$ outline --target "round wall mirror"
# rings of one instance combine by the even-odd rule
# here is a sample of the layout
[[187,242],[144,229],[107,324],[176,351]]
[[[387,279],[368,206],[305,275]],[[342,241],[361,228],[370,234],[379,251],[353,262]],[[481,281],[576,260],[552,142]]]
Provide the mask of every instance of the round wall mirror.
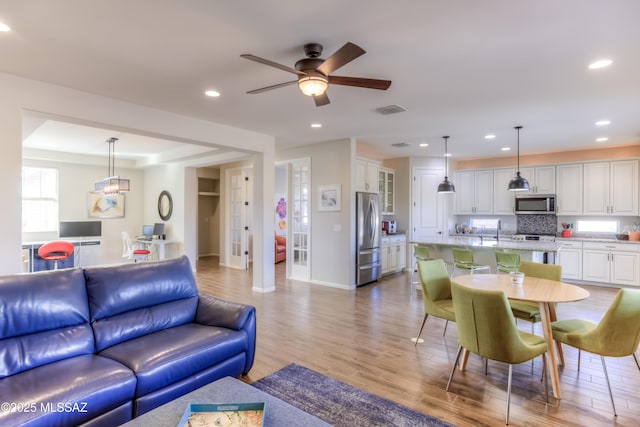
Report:
[[158,201],[158,211],[160,218],[164,221],[169,220],[172,214],[173,207],[173,203],[172,198],[169,192],[165,190],[161,192]]

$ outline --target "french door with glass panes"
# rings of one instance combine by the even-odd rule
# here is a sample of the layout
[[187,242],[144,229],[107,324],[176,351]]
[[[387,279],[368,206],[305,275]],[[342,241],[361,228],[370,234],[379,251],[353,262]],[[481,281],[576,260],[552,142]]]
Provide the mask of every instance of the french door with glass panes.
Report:
[[308,281],[310,278],[310,235],[311,203],[310,199],[311,189],[311,168],[309,159],[301,159],[290,162],[290,198],[291,200],[289,218],[292,219],[290,226],[290,239],[291,243],[287,258],[293,261],[288,263],[290,266],[290,278],[297,280]]
[[228,170],[226,173],[227,191],[228,196],[227,203],[228,208],[227,210],[229,221],[229,232],[227,238],[227,266],[240,269],[247,269],[251,258],[251,245],[252,237],[251,216],[253,202],[252,197],[252,168],[237,168]]

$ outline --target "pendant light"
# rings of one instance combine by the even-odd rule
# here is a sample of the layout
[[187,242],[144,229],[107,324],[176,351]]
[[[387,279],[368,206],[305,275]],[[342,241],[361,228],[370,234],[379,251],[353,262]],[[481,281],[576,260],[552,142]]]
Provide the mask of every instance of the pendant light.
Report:
[[522,129],[522,126],[516,126],[515,128],[517,131],[517,169],[516,176],[509,182],[508,189],[510,191],[529,191],[529,185],[528,181],[524,178],[520,176],[519,163],[519,137],[520,129]]
[[448,150],[447,141],[450,136],[443,136],[445,143],[445,175],[444,179],[438,186],[437,193],[455,193],[455,187],[452,182],[448,180]]
[[118,176],[115,175],[115,142],[119,139],[111,137],[106,141],[109,145],[109,150],[108,169],[107,173],[108,177],[94,183],[94,192],[108,195],[112,195],[130,191],[130,179],[122,179]]

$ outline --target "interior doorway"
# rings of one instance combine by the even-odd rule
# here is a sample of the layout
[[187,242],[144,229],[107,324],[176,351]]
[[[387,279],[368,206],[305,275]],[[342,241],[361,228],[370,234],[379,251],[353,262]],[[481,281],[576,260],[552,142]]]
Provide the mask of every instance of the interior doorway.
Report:
[[291,261],[287,263],[288,277],[295,280],[310,281],[311,241],[311,162],[309,158],[288,161],[289,198],[291,202],[287,209],[288,216],[291,220],[287,229],[288,240],[287,251],[287,256]]

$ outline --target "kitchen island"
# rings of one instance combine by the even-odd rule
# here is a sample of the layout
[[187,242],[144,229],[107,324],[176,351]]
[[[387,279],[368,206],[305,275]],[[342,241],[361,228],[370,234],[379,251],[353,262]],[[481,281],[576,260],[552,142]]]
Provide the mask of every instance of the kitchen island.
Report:
[[545,262],[545,259],[557,260],[556,254],[560,251],[563,242],[552,242],[532,241],[528,240],[522,241],[515,241],[507,237],[497,240],[493,237],[480,236],[476,235],[455,236],[429,237],[409,242],[428,246],[431,258],[442,258],[447,264],[452,265],[453,261],[452,248],[457,247],[468,248],[474,250],[474,261],[479,264],[483,264],[490,265],[492,273],[496,271],[495,250],[498,249],[506,250],[519,253],[521,260],[540,262]]

